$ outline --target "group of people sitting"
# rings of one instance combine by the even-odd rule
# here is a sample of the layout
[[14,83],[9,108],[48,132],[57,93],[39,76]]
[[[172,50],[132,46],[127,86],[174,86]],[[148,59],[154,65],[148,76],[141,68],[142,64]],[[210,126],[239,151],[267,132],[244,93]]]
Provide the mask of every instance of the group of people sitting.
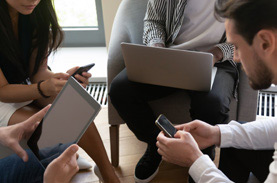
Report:
[[[178,131],[173,138],[169,138],[153,124],[157,118],[147,102],[167,96],[179,90],[174,88],[138,83],[129,81],[125,69],[116,76],[110,87],[109,95],[113,105],[131,130],[139,140],[147,143],[147,149],[137,164],[134,177],[136,182],[150,182],[156,175],[162,160],[186,167],[190,167],[189,171],[190,177],[188,182],[246,182],[251,171],[261,183],[267,179],[274,149],[274,144],[277,140],[277,119],[271,119],[246,123],[233,121],[228,124],[228,115],[231,98],[237,98],[238,69],[240,61],[249,78],[250,84],[255,90],[267,88],[273,83],[277,85],[277,2],[273,0],[214,0],[210,1],[190,0],[149,0],[144,21],[143,41],[147,46],[166,47],[206,52],[212,53],[217,71],[211,92],[186,91],[191,98],[190,114],[193,121],[185,124],[175,126]],[[60,156],[49,164],[45,172],[31,155],[20,147],[19,140],[28,138],[44,115],[53,101],[68,79],[79,67],[75,67],[64,73],[53,73],[47,64],[47,57],[60,46],[63,36],[51,0],[0,0],[0,143],[14,150],[16,154],[0,160],[0,182],[68,182],[78,170],[76,153],[78,149],[78,145],[72,145]],[[101,173],[101,179],[105,182],[120,182],[109,161],[100,136],[93,122],[78,143],[96,163]],[[74,77],[85,87],[91,74],[84,72]],[[215,156],[215,146],[221,147],[219,169],[212,162]],[[268,181],[275,182],[268,177]]]

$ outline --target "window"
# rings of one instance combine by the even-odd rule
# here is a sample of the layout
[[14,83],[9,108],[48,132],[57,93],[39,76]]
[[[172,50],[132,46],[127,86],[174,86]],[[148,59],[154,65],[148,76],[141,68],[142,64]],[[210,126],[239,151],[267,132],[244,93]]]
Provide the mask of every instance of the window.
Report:
[[101,0],[54,0],[54,5],[57,15],[59,23],[63,29],[65,33],[65,38],[63,46],[73,47],[71,46],[105,46],[104,30],[102,12]]

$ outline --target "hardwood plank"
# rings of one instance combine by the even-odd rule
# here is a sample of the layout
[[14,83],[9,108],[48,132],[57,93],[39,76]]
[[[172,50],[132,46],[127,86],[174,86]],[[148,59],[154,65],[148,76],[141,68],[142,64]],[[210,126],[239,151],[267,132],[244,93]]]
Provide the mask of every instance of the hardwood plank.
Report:
[[[119,132],[120,130],[119,143],[119,152],[120,156],[119,161],[119,167],[115,168],[116,173],[122,183],[127,183],[134,182],[134,172],[136,164],[146,150],[146,144],[141,142],[137,140],[133,133],[129,130],[126,124],[122,124],[124,125],[120,125]],[[166,162],[162,162],[160,166],[159,172],[155,178],[150,183],[183,183],[187,182],[188,176],[188,169],[171,164]],[[110,157],[110,145],[109,128],[107,112],[107,108],[105,106],[100,112],[96,119],[95,118],[95,123],[98,129],[109,157]],[[94,183],[98,182],[98,178],[94,173],[92,169],[84,171],[79,171],[72,180],[73,183]],[[91,159],[81,148],[78,153],[83,157],[87,159],[94,165],[96,164]],[[217,154],[215,162],[218,164],[219,155],[219,150],[217,147],[216,152]]]

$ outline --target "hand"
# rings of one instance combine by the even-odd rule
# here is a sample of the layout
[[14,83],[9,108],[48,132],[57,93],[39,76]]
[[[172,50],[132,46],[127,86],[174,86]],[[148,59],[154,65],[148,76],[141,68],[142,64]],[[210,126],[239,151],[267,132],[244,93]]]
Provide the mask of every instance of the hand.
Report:
[[[77,74],[74,76],[80,83],[85,89],[86,87],[89,83],[89,79],[91,76],[91,74],[87,72],[82,72],[82,74],[81,75]],[[78,67],[74,67],[68,70],[67,72],[70,76],[71,75],[80,67],[76,66]]]
[[56,96],[61,90],[67,81],[70,75],[66,73],[55,73],[51,78],[46,80],[41,83],[41,89],[44,95],[49,96]]
[[219,61],[223,59],[223,54],[221,50],[217,47],[213,47],[213,48],[208,51],[208,52],[213,54],[213,65]]
[[150,47],[165,47],[165,44],[163,43],[155,43],[150,45],[152,46]]
[[79,168],[77,164],[77,155],[78,147],[75,143],[69,147],[57,158],[50,163],[47,167],[44,174],[44,183],[69,183],[72,178],[79,170]]
[[199,157],[203,155],[198,146],[196,142],[190,133],[183,131],[179,131],[175,134],[174,138],[167,138],[162,131],[157,138],[157,142],[156,144],[158,148],[158,152],[162,157],[162,159],[168,162],[179,165],[180,166],[186,167],[190,167]]
[[23,159],[24,163],[28,161],[28,156],[25,150],[20,146],[19,142],[23,139],[29,139],[33,132],[36,128],[50,107],[50,105],[49,105],[25,121],[11,126],[3,127],[0,128],[0,143],[5,146],[8,147],[14,151],[19,157]]
[[214,126],[210,125],[209,124],[199,120],[194,120],[192,122],[180,125],[175,126],[176,129],[179,130],[183,130],[190,133],[194,138],[198,144],[198,146],[201,148],[199,149],[204,149],[213,145],[215,145],[219,146],[220,144],[221,137],[220,130],[218,126]]

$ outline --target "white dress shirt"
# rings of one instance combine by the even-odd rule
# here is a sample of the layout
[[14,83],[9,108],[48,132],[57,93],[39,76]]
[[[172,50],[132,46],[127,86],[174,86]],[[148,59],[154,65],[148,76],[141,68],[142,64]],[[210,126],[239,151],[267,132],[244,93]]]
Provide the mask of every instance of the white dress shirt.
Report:
[[[235,121],[231,121],[228,125],[218,125],[220,129],[221,137],[221,143],[220,147],[226,148],[231,147],[245,149],[274,149],[274,144],[277,140],[277,118],[268,119],[259,121],[251,122],[244,124],[243,125]],[[205,183],[228,182],[232,182],[216,167],[211,159],[207,155],[203,155],[197,159],[189,169],[189,174],[191,175],[195,182]]]

